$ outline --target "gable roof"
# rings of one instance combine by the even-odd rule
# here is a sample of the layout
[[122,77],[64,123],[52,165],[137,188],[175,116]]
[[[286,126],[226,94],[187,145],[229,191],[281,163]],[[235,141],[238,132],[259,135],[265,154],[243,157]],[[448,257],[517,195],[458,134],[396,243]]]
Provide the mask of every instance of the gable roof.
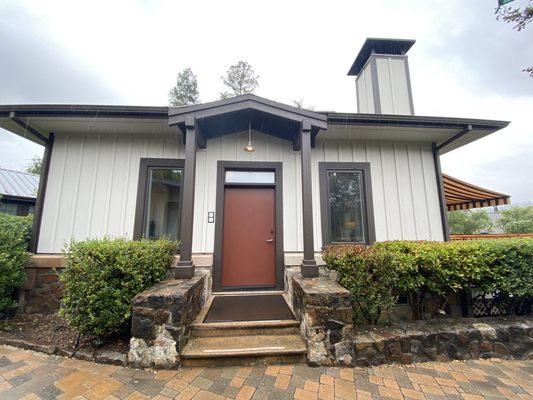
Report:
[[489,190],[460,180],[445,174],[442,174],[446,204],[448,211],[457,210],[468,209],[509,204],[510,202],[510,196],[505,194]]
[[24,172],[16,171],[0,168],[0,195],[8,197],[27,198],[36,198],[39,181],[39,177],[40,176]]
[[304,119],[310,120],[312,126],[322,129],[327,129],[327,115],[277,102],[251,94],[247,94],[225,99],[188,106],[174,107],[169,107],[169,125],[184,123],[187,115],[193,115],[198,119],[213,117],[229,113],[238,112],[244,110],[252,110],[265,113],[292,120],[296,122],[300,122]]

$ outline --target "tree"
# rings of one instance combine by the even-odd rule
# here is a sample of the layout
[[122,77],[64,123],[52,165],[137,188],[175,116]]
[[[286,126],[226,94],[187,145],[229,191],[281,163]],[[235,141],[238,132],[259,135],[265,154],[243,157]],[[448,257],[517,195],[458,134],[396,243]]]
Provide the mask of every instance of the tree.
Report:
[[473,211],[469,210],[467,211],[454,211],[448,212],[448,220],[450,233],[455,234],[477,234],[492,229],[492,224],[486,210]]
[[313,111],[315,110],[315,107],[311,105],[304,105],[304,99],[302,98],[298,100],[292,100],[293,105],[299,109],[305,109]]
[[176,80],[176,84],[169,92],[169,102],[171,106],[179,106],[195,104],[199,103],[199,96],[197,78],[190,68],[186,68],[179,73]]
[[29,173],[37,175],[41,175],[42,165],[42,158],[38,156],[35,156],[27,166],[25,170]]
[[[495,11],[497,21],[498,20],[502,20],[505,22],[514,24],[513,29],[520,31],[524,30],[529,22],[530,23],[533,18],[533,0],[529,0],[527,5],[522,9],[520,7],[516,7],[501,5],[498,6]],[[522,70],[527,73],[533,78],[533,66],[530,66]]]
[[258,81],[259,77],[248,63],[244,61],[239,61],[237,64],[230,66],[226,73],[226,75],[221,77],[225,86],[230,90],[220,93],[220,98],[223,99],[246,94],[253,94],[258,85]]
[[505,233],[533,233],[533,206],[529,206],[525,207],[513,207],[509,209],[505,210],[501,212],[502,217],[498,222],[500,226],[501,226]]

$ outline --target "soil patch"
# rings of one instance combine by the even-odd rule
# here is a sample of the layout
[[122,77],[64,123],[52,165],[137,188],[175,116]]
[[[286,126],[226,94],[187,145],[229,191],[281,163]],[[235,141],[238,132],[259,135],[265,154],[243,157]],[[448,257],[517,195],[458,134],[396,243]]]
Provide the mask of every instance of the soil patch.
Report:
[[[37,347],[48,348],[47,352],[51,352],[74,356],[78,353],[89,359],[91,354],[111,353],[127,355],[129,348],[130,335],[117,336],[109,338],[103,341],[98,341],[93,337],[85,335],[79,336],[78,332],[70,327],[65,319],[56,314],[17,314],[13,318],[6,320],[0,320],[0,341],[4,341],[14,340],[37,345]],[[52,352],[53,347],[57,349]]]

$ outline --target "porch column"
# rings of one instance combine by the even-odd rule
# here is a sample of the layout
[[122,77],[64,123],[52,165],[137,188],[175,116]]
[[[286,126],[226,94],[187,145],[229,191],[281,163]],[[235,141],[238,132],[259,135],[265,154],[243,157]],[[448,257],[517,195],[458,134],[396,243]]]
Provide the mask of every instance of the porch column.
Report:
[[176,265],[174,273],[174,278],[179,279],[183,278],[187,279],[193,277],[195,268],[192,259],[192,243],[194,215],[195,173],[196,163],[197,131],[194,117],[187,117],[185,124],[185,157],[183,183],[182,191],[183,190],[181,210],[180,252],[180,260]]
[[318,277],[318,267],[315,259],[314,252],[313,218],[312,201],[311,163],[311,123],[307,120],[303,120],[301,127],[300,137],[301,145],[301,167],[302,191],[303,234],[304,256],[300,268],[303,277]]

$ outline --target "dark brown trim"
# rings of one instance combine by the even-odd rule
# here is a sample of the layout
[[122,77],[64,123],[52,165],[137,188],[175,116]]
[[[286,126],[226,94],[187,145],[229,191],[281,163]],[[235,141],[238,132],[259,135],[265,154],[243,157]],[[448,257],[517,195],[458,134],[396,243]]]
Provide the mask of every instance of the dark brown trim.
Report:
[[471,131],[472,131],[472,125],[468,124],[470,125],[465,126],[460,132],[449,138],[440,144],[436,146],[436,150],[440,152],[440,150],[453,142]]
[[43,157],[41,174],[39,182],[37,196],[35,204],[33,224],[29,248],[32,253],[37,253],[40,234],[44,202],[46,195],[46,191],[51,159],[54,140],[54,133],[50,133],[46,143]]
[[322,243],[325,246],[336,243],[331,243],[330,234],[330,220],[329,215],[328,192],[327,171],[335,170],[336,171],[362,171],[363,175],[363,186],[364,190],[363,197],[365,216],[365,230],[366,244],[370,245],[374,243],[376,239],[375,224],[373,206],[373,201],[371,179],[371,172],[370,163],[366,162],[319,162],[319,175],[321,207]]
[[313,221],[312,198],[311,156],[311,124],[305,119],[302,124],[300,133],[301,153],[302,204],[303,228],[303,247],[304,251],[302,263],[300,268],[302,276],[307,277],[317,277],[319,272],[314,253],[314,236]]
[[185,123],[185,134],[186,138],[185,151],[185,162],[183,182],[183,197],[181,215],[180,259],[177,264],[180,268],[175,270],[175,278],[191,278],[194,274],[194,265],[192,259],[192,246],[194,222],[195,179],[197,142],[197,136],[196,121],[194,117],[188,117]]
[[432,147],[437,185],[439,201],[440,209],[441,220],[443,233],[443,237],[445,241],[450,241],[450,236],[448,220],[446,204],[442,174],[440,162],[440,156],[439,149],[436,143],[432,142]]
[[[146,199],[148,176],[149,168],[184,168],[184,159],[154,158],[141,158],[140,161],[137,194],[135,217],[134,224],[133,239],[138,240],[142,238],[145,223],[146,213]],[[180,194],[181,198],[183,198],[183,187]],[[180,208],[182,201],[180,198]]]
[[28,122],[25,122],[18,118],[15,112],[13,110],[9,115],[10,120],[17,124],[18,125],[26,131],[24,132],[28,132],[31,134],[36,138],[41,141],[45,144],[47,143],[49,139],[47,138],[35,129],[30,126]]
[[[283,234],[283,183],[282,179],[283,169],[281,162],[228,161],[217,161],[217,168],[216,210],[215,219],[215,237],[213,273],[213,291],[232,290],[262,290],[266,289],[279,290],[283,290],[284,286],[284,261],[283,256],[284,252],[283,247],[284,243]],[[225,187],[234,187],[237,186],[246,186],[250,187],[265,186],[274,187],[275,191],[276,256],[276,283],[274,287],[222,287],[222,272],[221,268],[222,258],[222,254],[224,199]],[[225,170],[266,171],[273,171],[275,174],[275,181],[273,185],[241,184],[225,184]]]

